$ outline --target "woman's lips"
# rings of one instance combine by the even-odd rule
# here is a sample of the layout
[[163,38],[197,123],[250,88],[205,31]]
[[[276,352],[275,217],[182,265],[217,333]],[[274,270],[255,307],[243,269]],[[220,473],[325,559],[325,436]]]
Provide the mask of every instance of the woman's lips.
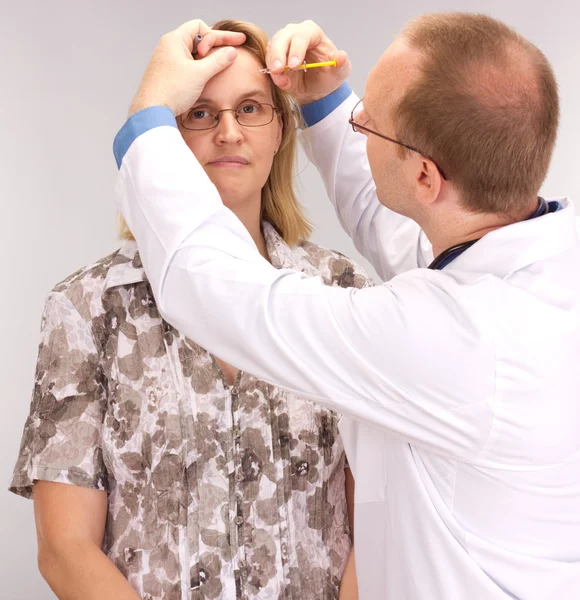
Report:
[[247,166],[249,164],[248,160],[243,157],[239,156],[224,156],[218,158],[215,160],[208,163],[210,165],[220,167],[239,168]]

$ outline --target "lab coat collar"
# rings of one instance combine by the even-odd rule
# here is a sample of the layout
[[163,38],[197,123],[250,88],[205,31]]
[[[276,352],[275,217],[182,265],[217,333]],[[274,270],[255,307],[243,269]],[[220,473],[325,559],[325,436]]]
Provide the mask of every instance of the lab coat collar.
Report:
[[469,248],[443,270],[449,274],[457,270],[490,274],[503,278],[531,264],[559,254],[579,244],[579,236],[574,205],[568,198],[558,200],[562,207],[560,210],[539,217],[505,226],[486,234],[483,238]]

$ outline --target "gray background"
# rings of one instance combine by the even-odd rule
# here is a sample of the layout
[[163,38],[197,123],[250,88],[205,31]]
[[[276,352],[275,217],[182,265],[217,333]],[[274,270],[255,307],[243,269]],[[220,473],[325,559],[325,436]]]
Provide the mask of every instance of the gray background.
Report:
[[[0,0],[0,265],[2,276],[0,306],[2,341],[0,348],[1,398],[0,442],[0,598],[14,600],[55,598],[37,572],[32,504],[5,491],[19,446],[22,426],[27,415],[35,365],[40,317],[45,296],[52,286],[78,268],[111,252],[116,247],[113,192],[116,171],[111,147],[153,49],[162,34],[192,18],[202,18],[209,24],[226,17],[256,22],[271,35],[289,22],[316,20],[341,49],[348,51],[355,69],[350,82],[356,93],[362,94],[365,78],[375,61],[407,20],[421,13],[438,10],[463,10],[485,12],[510,24],[544,51],[555,68],[562,99],[562,119],[556,152],[543,192],[548,197],[568,195],[580,201],[580,182],[575,171],[579,127],[580,85],[578,78],[580,3],[571,1],[513,0],[387,2],[376,0],[352,3],[344,10],[345,0],[274,2],[270,0],[192,2],[178,0],[30,0],[23,2]],[[358,257],[351,244],[337,224],[315,170],[301,157],[300,194],[316,227],[313,241]]]

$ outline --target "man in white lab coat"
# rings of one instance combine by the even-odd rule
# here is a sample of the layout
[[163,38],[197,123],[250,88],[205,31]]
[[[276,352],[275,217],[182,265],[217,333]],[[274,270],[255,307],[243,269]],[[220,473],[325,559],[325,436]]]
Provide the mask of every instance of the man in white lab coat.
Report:
[[[243,226],[227,208],[174,127],[174,117],[195,104],[207,79],[235,61],[235,49],[212,49],[212,35],[201,21],[191,22],[164,37],[154,55],[131,108],[132,115],[115,140],[121,208],[138,244],[160,311],[168,321],[225,361],[281,386],[298,391],[344,414],[342,430],[356,482],[355,545],[360,597],[364,600],[428,600],[570,599],[580,597],[580,243],[573,204],[567,199],[547,202],[537,196],[550,161],[558,120],[558,98],[552,70],[541,52],[501,23],[481,15],[428,15],[412,22],[381,58],[367,79],[364,108],[342,81],[349,72],[348,60],[312,22],[289,26],[272,38],[269,62],[276,84],[297,91],[309,128],[303,133],[309,154],[319,168],[343,226],[386,283],[371,290],[325,288],[319,279],[272,268],[260,255]],[[284,74],[283,67],[336,54],[338,69]],[[194,36],[204,34],[196,62],[189,56]]]

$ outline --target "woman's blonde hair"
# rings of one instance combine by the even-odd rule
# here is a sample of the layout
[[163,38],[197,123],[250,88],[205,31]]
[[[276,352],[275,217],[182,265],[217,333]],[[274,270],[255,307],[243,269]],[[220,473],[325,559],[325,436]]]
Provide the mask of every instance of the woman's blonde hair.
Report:
[[[294,187],[294,171],[296,163],[296,153],[298,122],[298,116],[292,96],[288,93],[280,90],[269,77],[274,105],[280,109],[279,113],[283,127],[281,144],[274,158],[269,176],[262,190],[261,219],[270,223],[278,232],[287,244],[296,245],[308,239],[312,231],[311,226],[304,214],[303,208],[296,198]],[[246,35],[246,40],[242,46],[256,57],[265,66],[267,39],[266,33],[254,24],[235,20],[221,20],[211,28],[215,30],[241,32]],[[125,239],[134,239],[124,219],[120,216],[120,238]]]

